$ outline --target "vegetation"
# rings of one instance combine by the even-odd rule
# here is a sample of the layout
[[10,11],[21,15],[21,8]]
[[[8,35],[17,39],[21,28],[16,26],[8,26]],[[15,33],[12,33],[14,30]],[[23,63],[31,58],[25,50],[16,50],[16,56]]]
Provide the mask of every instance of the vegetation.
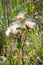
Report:
[[[32,0],[0,0],[0,65],[43,65],[43,0],[39,1],[41,0],[34,0],[36,1]],[[12,26],[11,29],[10,26],[14,25],[15,29],[17,27],[20,27],[19,26],[15,26],[14,23],[16,23],[18,25],[17,23],[19,20],[18,21],[17,17],[22,11],[22,13],[25,12],[23,13],[27,12],[25,16],[26,16],[25,19],[25,21],[23,19],[23,23],[24,22],[28,20],[27,19],[30,21],[34,22],[36,25],[33,30],[32,25],[34,24],[31,24],[31,28],[29,25],[28,28],[26,23],[24,28],[24,23],[23,26],[21,22],[22,27],[21,25],[20,28],[19,30],[21,31],[17,34],[13,34],[14,31],[16,33],[17,32],[18,28],[17,29],[16,31],[16,29],[12,30],[8,36],[6,34],[7,29],[10,28],[10,30],[14,28]]]

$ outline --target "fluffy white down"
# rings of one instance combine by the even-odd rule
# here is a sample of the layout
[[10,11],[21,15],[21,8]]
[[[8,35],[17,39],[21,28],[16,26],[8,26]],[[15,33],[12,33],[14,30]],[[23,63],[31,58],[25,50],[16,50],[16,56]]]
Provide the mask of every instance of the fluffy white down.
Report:
[[18,30],[16,29],[20,27],[20,25],[19,24],[15,24],[11,26],[11,30],[12,34],[17,34],[19,32],[19,28]]
[[11,32],[11,34],[16,34],[20,31],[16,29],[20,27],[20,25],[15,23],[14,25],[9,26],[5,33],[6,33],[6,36],[9,36]]
[[24,14],[26,13],[20,13],[16,16],[16,20],[19,20],[19,22],[24,20],[25,18]]
[[8,36],[9,36],[11,31],[10,28],[10,26],[6,31],[5,33],[7,37]]
[[25,25],[26,25],[30,28],[35,28],[36,23],[35,22],[27,21],[26,20]]

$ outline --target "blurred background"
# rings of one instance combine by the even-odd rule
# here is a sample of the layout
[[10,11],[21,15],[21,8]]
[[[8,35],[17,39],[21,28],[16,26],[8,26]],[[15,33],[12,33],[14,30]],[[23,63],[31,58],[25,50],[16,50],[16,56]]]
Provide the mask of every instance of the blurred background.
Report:
[[[43,65],[43,0],[0,0],[0,65]],[[29,30],[29,33],[26,28],[25,33],[23,28],[22,30],[23,32],[24,37],[25,36],[26,36],[26,40],[24,44],[23,51],[21,47],[22,47],[21,42],[18,42],[18,40],[16,36],[6,37],[5,32],[8,27],[15,21],[15,16],[17,16],[19,12],[23,12],[21,11],[29,13],[28,14],[28,16],[29,20],[30,20],[36,23],[36,26],[34,30]]]

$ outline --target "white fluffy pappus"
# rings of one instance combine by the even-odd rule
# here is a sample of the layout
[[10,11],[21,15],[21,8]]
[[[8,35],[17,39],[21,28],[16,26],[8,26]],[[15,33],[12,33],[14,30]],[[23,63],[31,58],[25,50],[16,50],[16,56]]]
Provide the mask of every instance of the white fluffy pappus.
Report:
[[9,36],[11,31],[10,28],[10,26],[6,31],[5,33],[7,37],[8,36]]
[[18,22],[25,20],[26,17],[24,16],[27,15],[27,12],[21,12],[15,17],[16,19],[16,20],[20,21]]
[[34,29],[36,25],[36,23],[34,22],[32,22],[28,20],[26,22],[25,20],[25,25],[27,28]]
[[8,27],[8,28],[5,33],[7,37],[8,36],[11,34],[17,34],[20,30],[19,29],[20,25],[15,23],[15,24],[12,25]]

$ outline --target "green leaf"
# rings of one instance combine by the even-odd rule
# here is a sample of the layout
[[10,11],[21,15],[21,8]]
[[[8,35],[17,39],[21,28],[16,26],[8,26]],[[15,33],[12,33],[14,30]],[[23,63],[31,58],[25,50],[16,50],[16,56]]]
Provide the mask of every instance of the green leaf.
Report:
[[20,28],[23,32],[25,29],[24,27],[20,27]]
[[17,48],[20,49],[21,47],[21,43],[17,43]]

